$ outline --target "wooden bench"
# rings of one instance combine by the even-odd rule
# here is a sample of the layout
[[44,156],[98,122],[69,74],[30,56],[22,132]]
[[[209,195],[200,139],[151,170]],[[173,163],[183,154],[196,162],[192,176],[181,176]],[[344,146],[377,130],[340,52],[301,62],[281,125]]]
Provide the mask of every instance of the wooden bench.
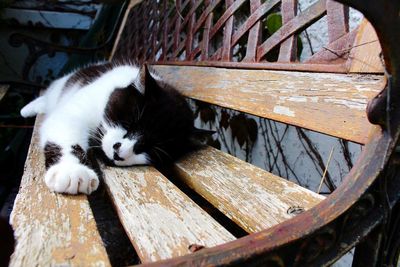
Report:
[[[183,1],[178,0],[171,9],[166,2],[142,2],[133,0],[130,5],[113,53],[114,58],[123,57],[150,62],[164,81],[178,89],[187,97],[223,107],[301,127],[365,145],[359,160],[340,187],[326,198],[300,186],[211,147],[206,147],[180,160],[173,169],[162,173],[151,166],[124,168],[103,167],[103,181],[120,220],[142,263],[160,266],[184,265],[293,266],[318,266],[330,264],[357,244],[354,264],[378,264],[382,260],[381,251],[397,251],[398,247],[386,242],[384,233],[396,233],[396,224],[386,227],[393,232],[381,232],[382,226],[400,216],[390,212],[398,207],[398,195],[396,191],[400,186],[396,170],[396,157],[393,153],[399,134],[399,116],[383,120],[381,98],[375,98],[370,107],[370,118],[380,123],[382,127],[369,124],[365,110],[367,102],[385,88],[386,82],[376,43],[361,46],[376,38],[367,21],[354,31],[349,31],[344,18],[348,9],[333,1],[318,1],[296,17],[295,1],[282,1],[283,26],[263,43],[253,41],[258,39],[262,17],[281,1],[249,1],[251,17],[241,27],[233,28],[233,14],[245,1]],[[110,266],[110,260],[99,233],[87,196],[67,196],[49,192],[43,181],[44,159],[38,147],[38,131],[42,118],[38,118],[36,123],[21,185],[13,210],[11,219],[17,242],[10,266]],[[295,63],[295,35],[325,14],[328,18],[331,36],[329,45],[304,63]],[[219,210],[223,217],[250,235],[236,234],[202,204],[196,203],[198,196]],[[232,62],[232,49],[247,31],[248,37],[246,56],[242,62]],[[262,60],[262,55],[281,43],[278,63],[269,63]],[[223,46],[212,53],[207,43],[218,31],[222,31]],[[398,63],[385,62],[394,69],[392,89],[398,90]],[[395,42],[386,39],[384,54],[398,56],[393,50]],[[204,26],[202,40],[193,48],[194,32]],[[224,7],[224,13],[213,19],[213,9],[219,5]],[[178,34],[170,34],[175,28],[187,30],[185,39]],[[390,114],[398,115],[400,106],[393,105]],[[385,244],[393,245],[393,250],[382,250]],[[195,12],[198,7],[204,4],[203,12]],[[374,13],[367,9],[366,14],[372,18]],[[399,6],[394,4],[393,9],[398,13]],[[381,38],[388,37],[383,29]],[[356,47],[348,54],[350,45]]]

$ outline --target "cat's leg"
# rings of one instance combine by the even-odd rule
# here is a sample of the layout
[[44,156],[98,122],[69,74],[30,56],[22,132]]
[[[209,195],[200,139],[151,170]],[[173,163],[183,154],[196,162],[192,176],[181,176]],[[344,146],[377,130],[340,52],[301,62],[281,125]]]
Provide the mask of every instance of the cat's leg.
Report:
[[38,98],[29,103],[25,106],[22,108],[20,112],[22,116],[26,118],[36,116],[37,114],[44,113],[46,104],[45,97],[46,96],[42,96]]
[[32,101],[22,108],[20,112],[23,117],[32,117],[42,113],[46,113],[51,110],[57,105],[59,98],[61,94],[65,88],[65,85],[69,78],[70,78],[71,74],[62,77],[52,82],[46,90],[43,95],[39,97]]
[[60,193],[77,194],[79,193],[90,194],[98,188],[99,182],[98,176],[89,166],[86,152],[78,143],[69,147],[57,145],[56,143],[47,142],[44,148],[45,160],[47,171],[45,175],[45,182],[51,191]]

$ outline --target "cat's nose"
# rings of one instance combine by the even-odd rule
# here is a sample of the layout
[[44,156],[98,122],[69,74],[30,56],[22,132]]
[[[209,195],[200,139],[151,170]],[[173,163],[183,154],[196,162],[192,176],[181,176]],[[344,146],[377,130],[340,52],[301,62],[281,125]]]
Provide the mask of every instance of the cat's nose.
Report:
[[121,143],[119,142],[115,143],[113,146],[114,150],[118,150],[121,146]]

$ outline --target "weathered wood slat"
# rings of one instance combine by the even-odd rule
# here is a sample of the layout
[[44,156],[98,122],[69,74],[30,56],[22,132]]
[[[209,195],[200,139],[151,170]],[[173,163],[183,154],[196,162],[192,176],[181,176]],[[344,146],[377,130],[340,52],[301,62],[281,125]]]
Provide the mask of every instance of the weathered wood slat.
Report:
[[188,247],[192,244],[196,244],[210,247],[235,239],[232,235],[192,201],[156,170],[152,167],[116,168],[104,167],[104,180],[119,215],[120,219],[142,262],[149,262],[184,255],[190,253]]
[[383,73],[383,67],[382,62],[380,58],[380,54],[382,50],[377,36],[375,31],[371,24],[365,19],[364,19],[359,27],[359,30],[356,37],[353,48],[351,51],[349,60],[350,64],[350,72],[354,72],[358,73],[362,72],[366,73]]
[[302,208],[306,210],[318,204],[324,197],[312,192],[293,183],[276,176],[252,165],[225,153],[210,147],[207,147],[190,155],[179,161],[176,165],[176,170],[179,177],[192,188],[248,232],[256,232],[270,227],[295,216],[294,214],[290,214],[290,209]]
[[45,167],[43,154],[38,146],[39,142],[38,129],[41,119],[39,118],[36,124],[25,166],[25,170],[11,216],[11,223],[14,229],[17,243],[10,265],[11,266],[110,266],[109,260],[98,232],[94,218],[87,199],[86,195],[70,196],[50,192],[44,182]]
[[378,75],[353,75],[310,73],[260,70],[239,70],[203,67],[184,67],[155,65],[154,68],[165,82],[175,87],[185,95],[192,98],[255,115],[298,126],[360,143],[366,143],[372,125],[368,123],[365,112],[367,101],[377,94],[383,87],[385,77]]

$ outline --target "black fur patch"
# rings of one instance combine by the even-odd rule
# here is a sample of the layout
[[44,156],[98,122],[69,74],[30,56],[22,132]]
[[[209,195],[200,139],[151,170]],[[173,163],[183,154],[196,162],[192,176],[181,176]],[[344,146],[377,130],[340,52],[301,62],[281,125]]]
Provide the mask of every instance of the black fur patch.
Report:
[[72,154],[79,159],[80,163],[84,165],[88,165],[88,158],[86,153],[80,145],[76,144],[76,145],[71,146],[72,150]]
[[106,63],[102,64],[97,64],[89,66],[85,68],[83,68],[77,71],[67,80],[65,88],[66,87],[67,88],[72,85],[78,83],[82,86],[82,85],[86,85],[89,84],[98,78],[103,74],[109,71],[113,68],[113,64],[109,63]]
[[58,145],[54,143],[49,142],[47,143],[46,144],[44,149],[45,159],[45,165],[46,169],[50,168],[52,166],[57,163],[60,159],[62,155],[62,148]]
[[144,101],[144,97],[133,85],[129,85],[127,88],[121,89],[116,90],[110,95],[105,111],[106,116],[110,123],[117,125],[122,125],[127,127],[139,119],[140,114],[143,109]]

